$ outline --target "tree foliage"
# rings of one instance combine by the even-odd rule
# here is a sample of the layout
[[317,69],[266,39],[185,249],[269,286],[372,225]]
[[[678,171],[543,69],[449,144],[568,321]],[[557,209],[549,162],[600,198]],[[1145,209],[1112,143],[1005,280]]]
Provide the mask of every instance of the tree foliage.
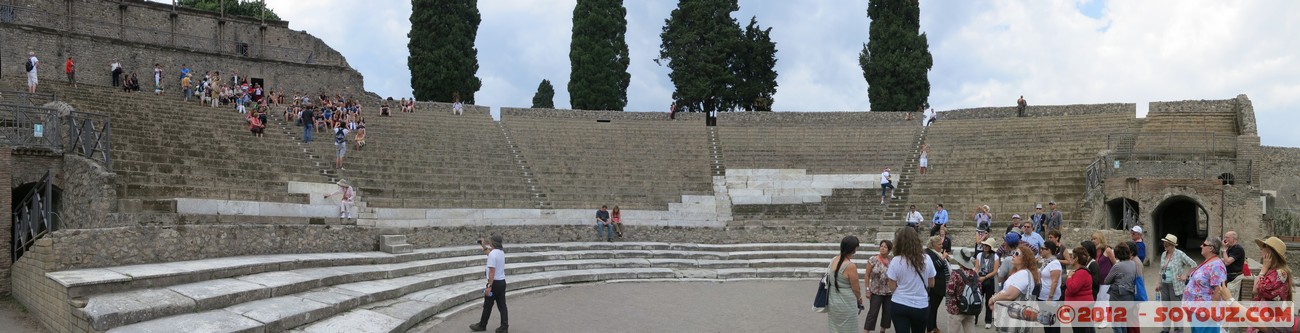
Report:
[[736,58],[732,64],[736,79],[736,85],[732,90],[738,109],[754,111],[771,111],[771,105],[777,86],[777,73],[774,69],[777,61],[776,56],[776,46],[770,37],[771,27],[764,29],[758,25],[756,17],[752,17],[750,22],[745,28],[735,53]]
[[629,64],[629,51],[625,38],[627,26],[626,11],[622,0],[578,0],[573,13],[573,23],[570,55],[571,65],[571,73],[568,85],[572,108],[590,110],[623,110],[627,103],[627,91],[631,75],[627,71]]
[[679,107],[683,107],[688,111],[718,111],[770,109],[771,98],[776,88],[775,56],[776,48],[770,37],[771,28],[761,29],[754,17],[746,29],[742,30],[730,14],[740,8],[735,0],[681,0],[666,22],[661,35],[661,48],[658,63],[666,62],[671,71],[669,75],[675,87],[673,97]]
[[412,25],[408,45],[409,52],[408,65],[411,72],[411,82],[415,98],[419,100],[443,102],[453,102],[453,95],[459,95],[463,103],[474,104],[474,95],[482,86],[481,80],[475,76],[478,69],[477,52],[474,44],[481,19],[476,0],[412,0],[413,10],[410,20]]
[[281,19],[269,8],[265,7],[264,2],[251,0],[181,0],[177,2],[178,6],[201,10],[216,12],[221,12],[224,4],[225,9],[224,14],[232,16],[240,16],[256,19],[266,18],[264,19],[278,21]]
[[925,34],[919,32],[919,2],[915,0],[870,0],[868,6],[868,15],[871,20],[870,25],[869,40],[860,54],[859,62],[868,85],[868,97],[873,111],[914,111],[927,105],[930,88],[928,73],[934,62],[928,50],[928,42]]
[[539,108],[554,109],[554,104],[553,100],[555,91],[553,86],[549,80],[543,79],[540,83],[534,96],[532,102],[532,108]]

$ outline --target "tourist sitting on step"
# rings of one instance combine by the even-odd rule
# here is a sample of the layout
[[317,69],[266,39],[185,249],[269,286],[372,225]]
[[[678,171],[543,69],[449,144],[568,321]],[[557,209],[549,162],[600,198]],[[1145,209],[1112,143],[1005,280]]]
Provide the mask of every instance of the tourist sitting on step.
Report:
[[613,228],[607,206],[603,204],[600,209],[596,213],[596,221],[597,219],[596,228],[598,237],[603,237],[608,241],[612,242],[613,236]]
[[618,237],[621,238],[623,237],[623,225],[621,221],[621,212],[619,206],[616,205],[611,212],[610,217],[611,222]]
[[365,121],[361,120],[358,124],[354,140],[357,150],[361,150],[366,144],[366,130]]
[[351,209],[354,204],[355,196],[355,190],[347,180],[341,179],[336,183],[340,189],[323,197],[327,199],[340,194],[339,210],[340,214],[340,218],[351,218]]
[[918,230],[919,232],[920,224],[924,218],[920,212],[916,210],[916,205],[910,205],[909,212],[906,217],[905,221],[908,226]]
[[252,115],[250,115],[246,118],[249,123],[250,128],[250,132],[256,137],[263,137],[263,134],[265,126],[263,122],[259,120],[259,117]]

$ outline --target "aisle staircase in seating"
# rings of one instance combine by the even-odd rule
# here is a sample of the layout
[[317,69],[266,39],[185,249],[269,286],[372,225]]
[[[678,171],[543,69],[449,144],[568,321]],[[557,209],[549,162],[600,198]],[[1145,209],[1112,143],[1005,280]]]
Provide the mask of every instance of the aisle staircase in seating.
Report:
[[[402,332],[444,311],[481,298],[483,252],[476,246],[417,249],[401,255],[378,252],[265,255],[50,272],[44,276],[52,281],[53,294],[66,294],[68,299],[51,301],[72,303],[69,312],[51,315],[72,325],[57,331],[158,332],[236,331],[279,332]],[[818,278],[824,273],[826,260],[838,254],[838,244],[808,243],[716,244],[669,243],[553,243],[511,245],[507,270],[512,291],[562,284],[634,279],[717,279]],[[865,257],[875,251],[874,245],[864,244],[860,252]]]
[[538,182],[525,157],[504,123],[496,121],[496,125],[501,131],[521,173],[527,183],[530,196],[537,202],[535,208],[544,209],[553,208],[547,200],[546,195],[541,186]]
[[161,96],[143,92],[127,93],[112,88],[88,85],[73,87],[60,81],[41,85],[41,91],[54,93],[78,110],[101,113],[110,116],[113,123],[112,140],[113,171],[117,173],[117,192],[125,211],[166,211],[175,207],[174,198],[189,198],[307,204],[306,194],[289,193],[287,183],[295,181],[313,182],[320,180],[307,157],[300,154],[284,154],[296,149],[297,145],[283,136],[268,135],[262,138],[253,137],[243,116],[229,107],[209,108],[194,100],[187,102],[177,93],[169,92]]

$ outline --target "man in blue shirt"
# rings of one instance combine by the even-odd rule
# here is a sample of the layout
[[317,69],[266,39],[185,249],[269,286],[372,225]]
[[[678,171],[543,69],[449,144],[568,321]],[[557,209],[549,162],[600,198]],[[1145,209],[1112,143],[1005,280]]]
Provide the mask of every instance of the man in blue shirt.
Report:
[[930,232],[930,236],[937,235],[940,228],[940,226],[946,225],[948,222],[948,212],[944,208],[942,203],[936,204],[936,212],[932,219],[932,228]]
[[1133,226],[1130,230],[1131,239],[1134,241],[1137,247],[1136,254],[1139,258],[1141,262],[1146,263],[1147,252],[1146,245],[1143,238],[1143,228],[1140,226]]
[[1021,235],[1021,242],[1029,245],[1036,251],[1043,246],[1045,241],[1043,237],[1035,231],[1033,229],[1033,224],[1030,222],[1025,222],[1021,224],[1022,237]]
[[603,233],[607,241],[612,242],[614,232],[612,223],[610,221],[610,217],[606,205],[602,205],[600,209],[596,213],[597,224],[596,227],[599,238]]

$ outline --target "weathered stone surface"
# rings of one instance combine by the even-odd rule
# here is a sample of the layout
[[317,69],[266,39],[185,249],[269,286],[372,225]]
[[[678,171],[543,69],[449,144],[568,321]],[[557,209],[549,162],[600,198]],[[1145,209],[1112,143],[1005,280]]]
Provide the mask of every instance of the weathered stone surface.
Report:
[[88,317],[93,327],[98,330],[107,330],[111,328],[134,323],[150,319],[184,313],[193,308],[195,304],[194,300],[178,293],[167,289],[146,289],[126,293],[103,295],[90,298],[83,310]]
[[167,289],[194,300],[194,305],[199,309],[213,309],[258,299],[266,298],[271,296],[271,290],[259,284],[233,279],[217,279],[168,287]]
[[303,331],[308,333],[367,332],[390,332],[389,327],[397,327],[403,324],[404,320],[396,318],[370,310],[358,309],[314,323],[304,328]]
[[224,310],[247,317],[262,323],[267,331],[280,331],[322,319],[344,310],[335,306],[295,296],[284,296],[249,302],[228,307]]
[[164,333],[187,332],[217,332],[250,333],[265,332],[263,324],[247,317],[223,310],[214,310],[198,313],[181,315],[114,328],[108,331],[114,333]]

